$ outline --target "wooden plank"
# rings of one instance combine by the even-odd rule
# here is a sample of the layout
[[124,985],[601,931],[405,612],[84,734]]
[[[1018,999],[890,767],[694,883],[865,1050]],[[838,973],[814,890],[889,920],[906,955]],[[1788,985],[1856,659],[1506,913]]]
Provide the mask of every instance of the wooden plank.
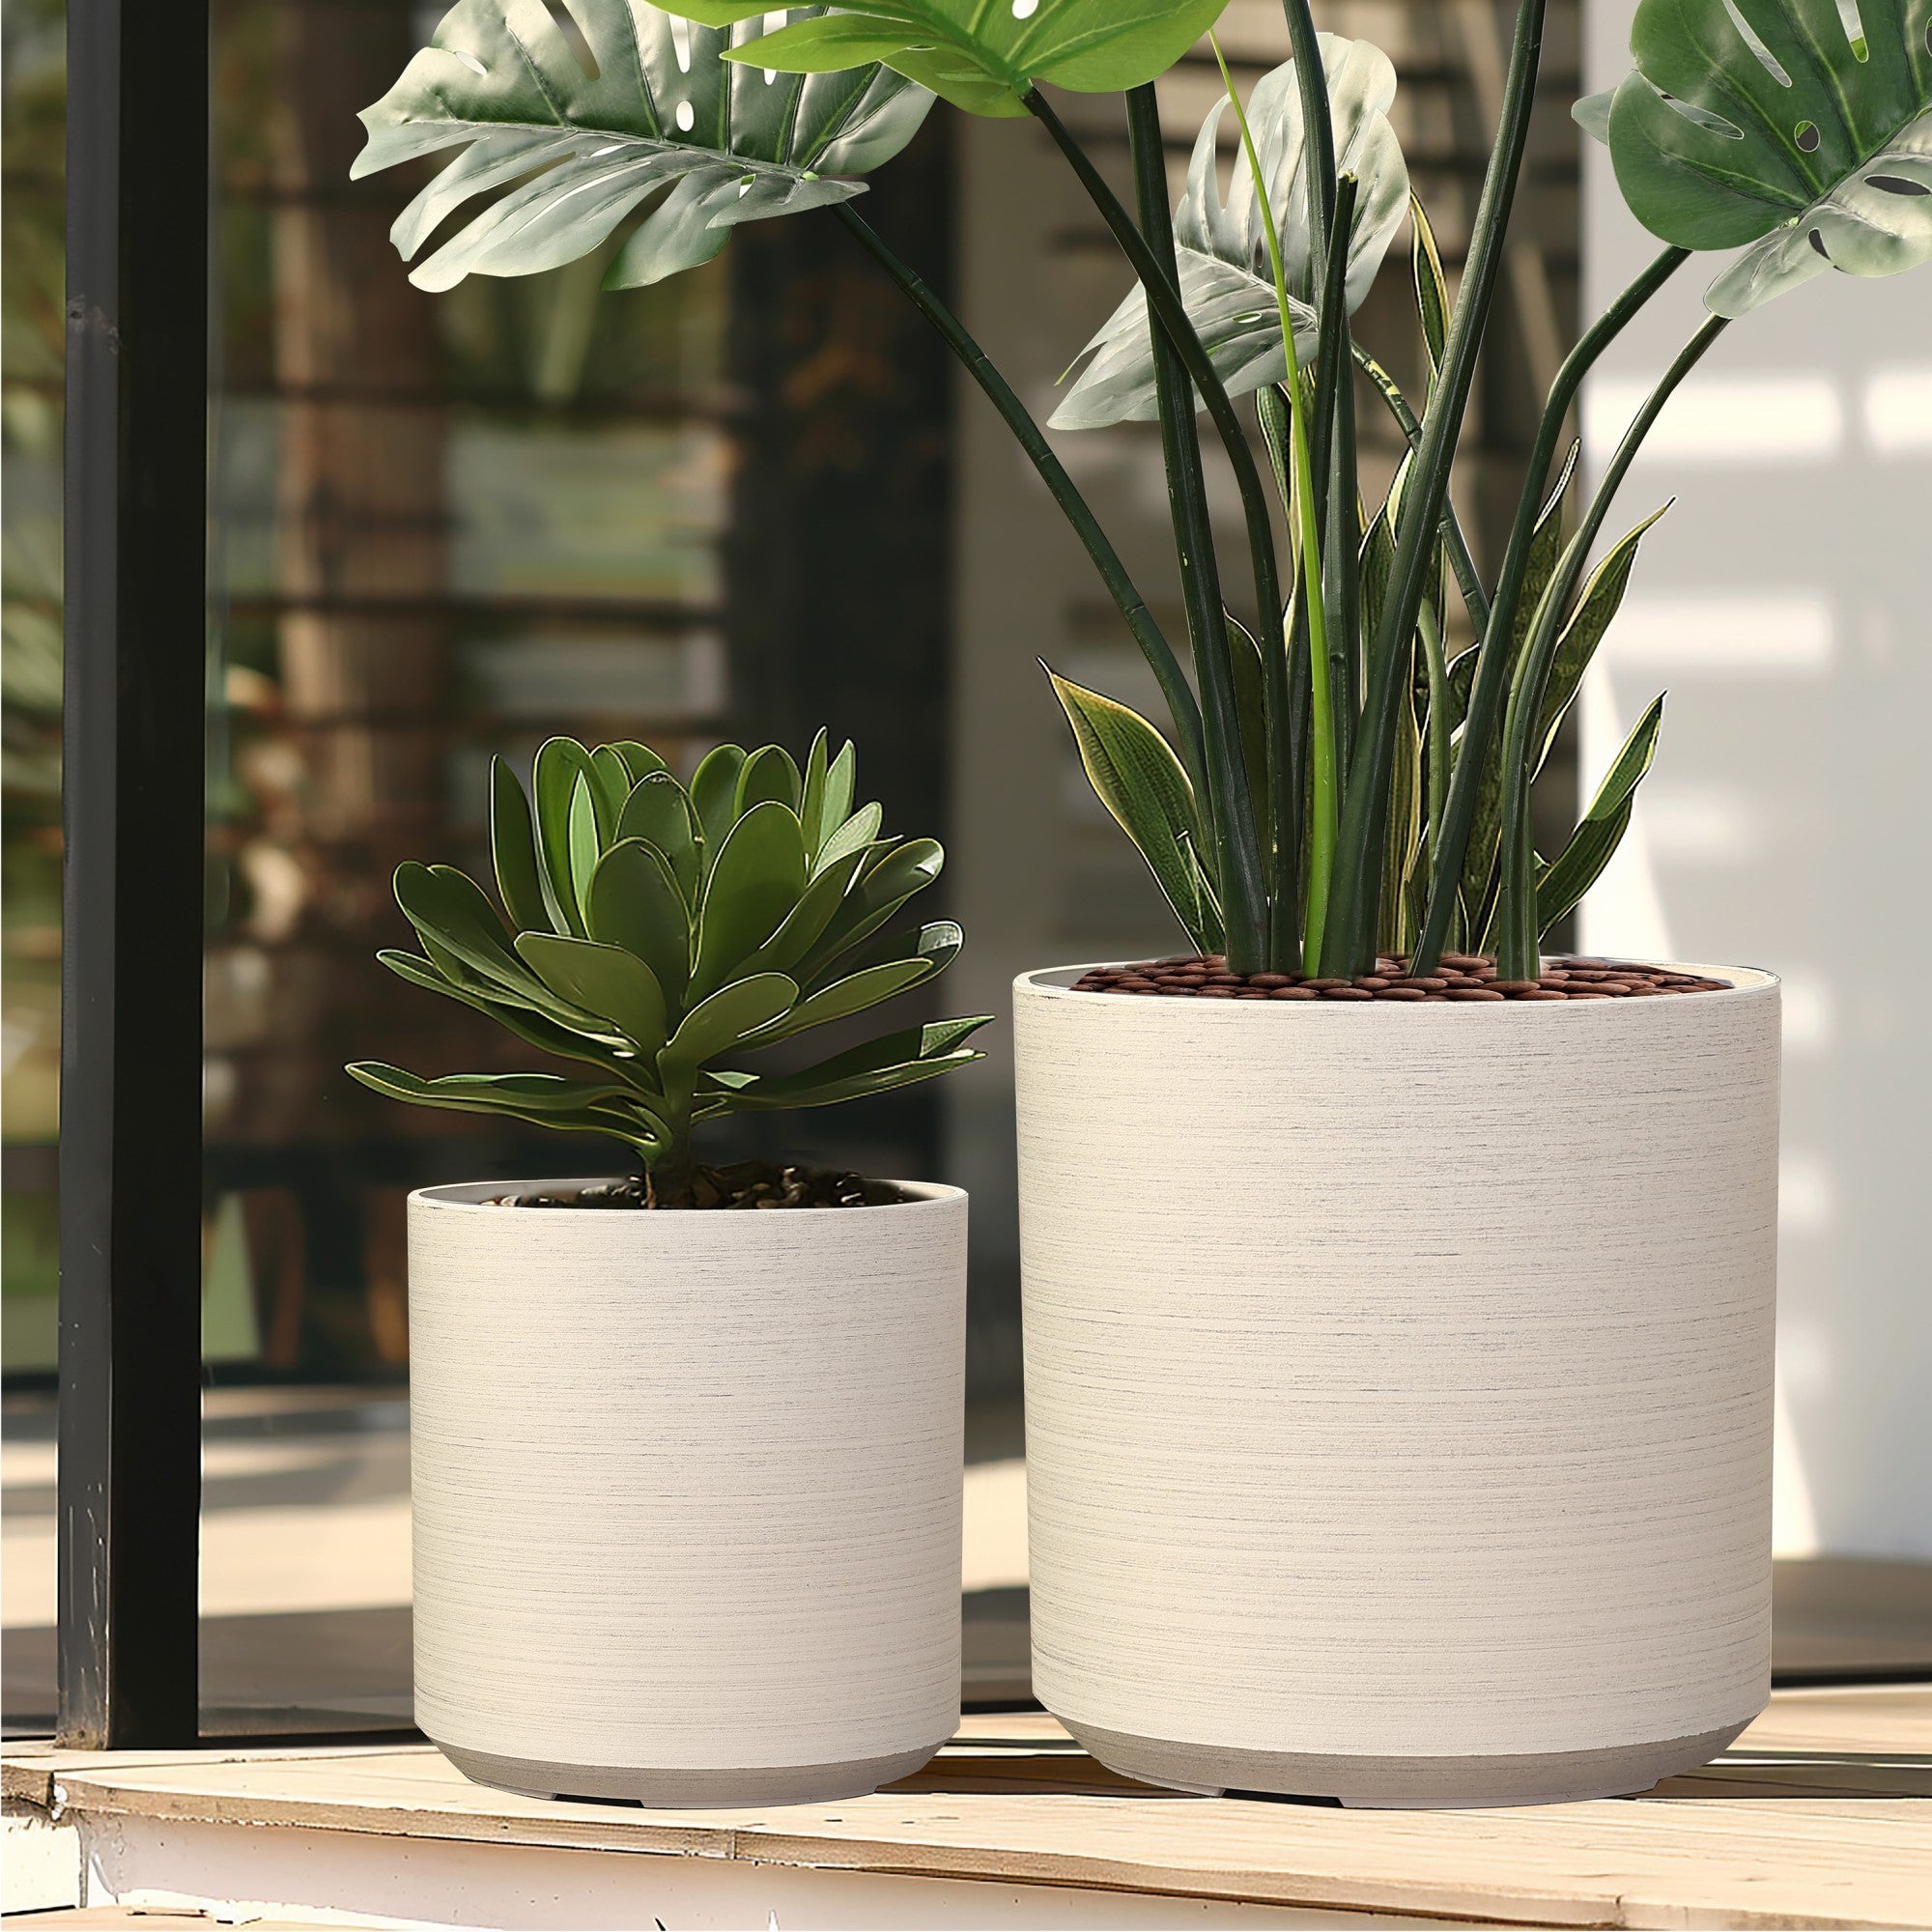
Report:
[[526,1800],[469,1784],[432,1749],[369,1747],[194,1757],[21,1754],[18,1776],[58,1785],[67,1809],[507,1844],[752,1861],[853,1871],[1131,1890],[1150,1894],[1535,1924],[1637,1926],[1917,1926],[1932,1920],[1932,1689],[1787,1692],[1719,1763],[1638,1800],[1485,1812],[1378,1813],[1260,1800],[1202,1800],[1137,1787],[1097,1766],[1043,1714],[979,1714],[918,1777],[849,1804],[720,1812],[658,1812]]

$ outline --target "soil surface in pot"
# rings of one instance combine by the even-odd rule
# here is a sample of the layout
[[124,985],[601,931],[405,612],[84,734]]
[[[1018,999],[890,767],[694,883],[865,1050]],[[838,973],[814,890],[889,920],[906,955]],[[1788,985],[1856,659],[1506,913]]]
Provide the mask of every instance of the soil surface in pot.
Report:
[[1551,958],[1537,980],[1501,980],[1492,956],[1446,952],[1435,975],[1410,977],[1405,958],[1382,955],[1375,974],[1349,979],[1312,977],[1297,973],[1234,974],[1222,955],[1181,955],[1089,971],[1073,985],[1075,991],[1136,996],[1299,1001],[1321,999],[1348,1002],[1548,1002],[1655,997],[1729,989],[1727,981],[1650,966],[1595,957]]
[[[856,1174],[749,1160],[722,1167],[696,1166],[692,1175],[693,1208],[701,1209],[747,1209],[859,1207],[896,1204],[911,1198],[890,1184],[869,1180]],[[507,1195],[489,1205],[525,1208],[644,1209],[651,1207],[643,1177],[638,1176],[568,1193]]]

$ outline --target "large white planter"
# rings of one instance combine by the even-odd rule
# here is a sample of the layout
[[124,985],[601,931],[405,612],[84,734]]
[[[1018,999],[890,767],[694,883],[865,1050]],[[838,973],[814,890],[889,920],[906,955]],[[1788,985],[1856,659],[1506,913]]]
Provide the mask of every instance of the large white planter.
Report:
[[1729,992],[1570,1005],[1248,1003],[1072,993],[1078,970],[1029,974],[1015,983],[1035,1691],[1096,1755],[1124,1773],[1172,1785],[1324,1794],[1357,1805],[1521,1803],[1631,1791],[1708,1759],[1764,1707],[1769,1690],[1771,1454],[1779,1025],[1777,982],[1761,972],[1699,968],[1734,982]]
[[423,1189],[410,1198],[415,1708],[418,1724],[470,1777],[528,1793],[638,1800],[655,1805],[808,1802],[856,1795],[918,1768],[956,1727],[958,1711],[966,1200],[958,1189],[909,1185],[906,1203],[861,1208],[732,1211],[509,1208],[484,1204],[538,1185],[497,1182]]

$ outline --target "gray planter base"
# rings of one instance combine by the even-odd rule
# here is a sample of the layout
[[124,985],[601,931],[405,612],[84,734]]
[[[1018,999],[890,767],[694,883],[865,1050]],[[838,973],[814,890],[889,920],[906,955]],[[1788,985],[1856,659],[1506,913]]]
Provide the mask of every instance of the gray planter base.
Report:
[[1151,1783],[1215,1797],[1228,1790],[1335,1799],[1350,1808],[1469,1808],[1537,1804],[1622,1796],[1645,1791],[1665,1777],[1702,1766],[1743,1731],[1744,1723],[1702,1734],[1601,1749],[1508,1755],[1376,1757],[1315,1753],[1280,1753],[1162,1741],[1069,1722],[1067,1728],[1094,1758],[1122,1775]]
[[671,1770],[591,1766],[520,1758],[460,1748],[431,1739],[467,1777],[485,1785],[543,1799],[624,1801],[651,1808],[722,1808],[827,1803],[854,1799],[923,1769],[946,1740],[942,1737],[929,1747],[879,1757],[815,1765],[735,1769]]

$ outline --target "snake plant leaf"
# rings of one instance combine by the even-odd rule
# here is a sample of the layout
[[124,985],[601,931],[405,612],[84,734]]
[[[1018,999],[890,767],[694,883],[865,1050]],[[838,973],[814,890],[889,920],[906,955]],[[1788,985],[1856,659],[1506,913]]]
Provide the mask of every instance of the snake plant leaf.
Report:
[[1831,268],[1866,278],[1895,274],[1932,259],[1932,0],[1640,0],[1631,34],[1634,67],[1605,105],[1599,96],[1575,109],[1581,126],[1607,138],[1620,189],[1637,219],[1665,242],[1700,251],[1750,245],[1710,285],[1705,301],[1719,315],[1738,317]]
[[689,904],[668,858],[660,849],[638,838],[627,838],[611,846],[599,860],[583,901],[591,939],[637,955],[649,969],[668,1006],[674,1010],[682,1000],[691,968],[692,924]]
[[[1266,743],[1265,668],[1261,643],[1237,618],[1224,611],[1244,773],[1260,824],[1266,824],[1269,788]],[[1293,609],[1283,635],[1293,637]]]
[[699,999],[717,989],[747,957],[775,934],[805,890],[807,877],[802,828],[794,811],[775,800],[753,805],[728,831],[711,867],[698,914],[696,956],[691,978],[692,996]]
[[1424,737],[1414,705],[1416,639],[1412,634],[1408,641],[1409,663],[1407,674],[1400,679],[1396,714],[1396,729],[1383,844],[1378,949],[1395,954],[1411,951],[1415,937],[1410,884],[1421,850],[1424,816]]
[[613,829],[613,844],[636,838],[652,847],[666,860],[689,908],[696,906],[703,866],[697,844],[698,836],[691,802],[682,785],[667,771],[646,775],[631,790]]
[[1540,873],[1536,888],[1536,921],[1540,937],[1576,906],[1596,882],[1614,854],[1630,822],[1635,789],[1653,762],[1665,699],[1661,695],[1643,715],[1619,753],[1578,826],[1556,860]]
[[1540,772],[1553,748],[1557,733],[1580,688],[1584,672],[1620,609],[1643,536],[1664,513],[1661,508],[1615,544],[1592,572],[1559,636],[1542,703],[1537,736],[1532,748],[1532,772]]
[[[1580,453],[1580,443],[1574,440],[1533,526],[1515,622],[1508,642],[1512,667],[1518,662],[1527,641],[1536,608],[1553,577],[1563,548],[1565,508]],[[1488,747],[1460,890],[1463,903],[1472,911],[1489,903],[1495,876],[1502,826],[1502,735],[1497,731]],[[1467,653],[1470,678],[1474,677],[1475,656]],[[1452,676],[1464,661],[1459,658]]]
[[[1287,365],[1263,211],[1249,168],[1236,165],[1225,202],[1220,187],[1219,128],[1228,103],[1224,95],[1210,109],[1196,139],[1185,186],[1174,215],[1180,293],[1190,317],[1231,396],[1287,380]],[[1397,85],[1388,57],[1368,42],[1319,36],[1330,98],[1338,169],[1359,181],[1346,285],[1349,311],[1359,309],[1407,209],[1410,188],[1406,163],[1387,115]],[[1246,109],[1279,238],[1298,358],[1307,366],[1315,355],[1322,269],[1309,227],[1299,91],[1291,60],[1259,80]],[[1087,428],[1157,416],[1154,363],[1144,294],[1136,287],[1084,348],[1087,365],[1051,419],[1054,428]]]
[[[734,48],[725,58],[785,71],[820,72],[877,59],[968,112],[993,117],[1023,114],[1022,96],[1032,81],[1047,81],[1075,92],[1122,92],[1164,73],[1215,21],[1228,0],[847,0],[833,14],[795,21]],[[678,0],[680,12],[716,26],[766,14],[756,0]]]
[[660,1057],[660,1066],[693,1068],[717,1054],[730,1050],[790,1010],[798,999],[799,985],[787,976],[762,972],[731,982],[699,1001],[685,1016]]
[[1068,722],[1082,765],[1096,796],[1137,847],[1179,923],[1204,951],[1207,935],[1188,852],[1201,853],[1204,843],[1196,797],[1179,760],[1155,727],[1130,708],[1044,668]]
[[[407,261],[476,196],[495,197],[412,270],[411,281],[428,290],[448,289],[471,272],[519,276],[559,267],[596,250],[631,212],[660,188],[671,188],[632,236],[605,277],[607,287],[641,287],[714,258],[737,225],[854,197],[864,185],[838,177],[863,174],[896,154],[920,128],[932,97],[898,73],[845,61],[848,71],[808,79],[725,65],[735,30],[696,26],[641,0],[570,0],[589,61],[582,63],[541,0],[459,0],[387,94],[360,115],[369,136],[351,172],[358,177],[459,146],[465,151],[423,188],[394,224],[390,239]],[[791,10],[800,22],[824,11]]]
[[514,925],[521,929],[542,929],[550,924],[550,914],[543,888],[529,801],[519,780],[499,755],[492,758],[491,838],[493,868],[503,909]]
[[863,1097],[923,1081],[984,1057],[962,1044],[975,1031],[990,1022],[990,1014],[935,1022],[872,1040],[796,1071],[759,1078],[732,1094],[733,1109],[751,1111],[825,1105]]
[[1444,270],[1432,225],[1419,198],[1411,192],[1409,203],[1412,233],[1411,245],[1411,273],[1418,316],[1432,375],[1439,369],[1446,342],[1451,307]]
[[516,940],[517,952],[556,996],[608,1021],[647,1055],[657,1053],[668,1036],[667,1002],[657,979],[640,957],[619,946],[554,934],[523,933]]

